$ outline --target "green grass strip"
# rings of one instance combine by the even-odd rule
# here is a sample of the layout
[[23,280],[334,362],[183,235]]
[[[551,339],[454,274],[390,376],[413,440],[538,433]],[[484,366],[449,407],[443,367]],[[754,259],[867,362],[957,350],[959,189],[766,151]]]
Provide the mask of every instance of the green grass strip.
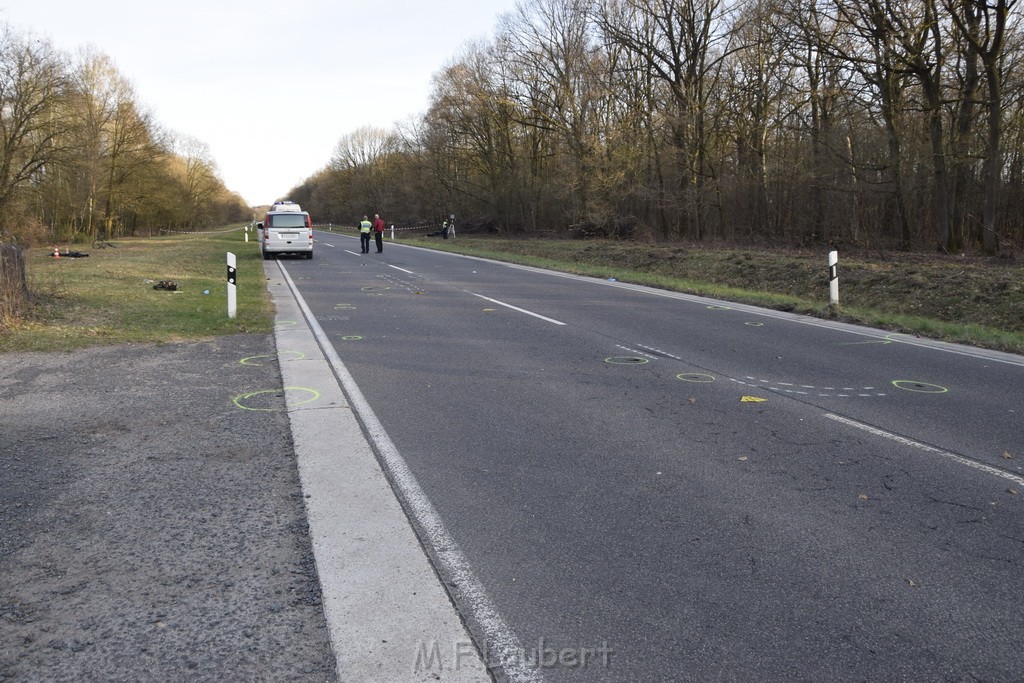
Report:
[[[158,343],[203,339],[226,334],[271,332],[273,328],[272,312],[258,244],[251,233],[249,242],[244,242],[244,230],[225,232],[114,240],[116,248],[94,249],[78,247],[88,258],[53,258],[49,249],[26,250],[26,266],[33,305],[28,316],[0,334],[0,351],[64,351],[97,344]],[[230,251],[237,257],[237,317],[230,320],[227,315],[226,253]],[[173,281],[180,287],[176,292],[153,289],[159,281]]]

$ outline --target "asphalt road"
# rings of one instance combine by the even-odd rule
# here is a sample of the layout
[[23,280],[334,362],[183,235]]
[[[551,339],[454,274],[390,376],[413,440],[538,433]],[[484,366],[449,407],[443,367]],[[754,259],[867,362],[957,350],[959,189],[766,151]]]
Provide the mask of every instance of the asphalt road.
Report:
[[66,353],[3,354],[0,363],[0,680],[138,681],[143,680],[334,680],[336,676],[309,535],[272,335],[238,335],[205,342],[105,347]]
[[[514,641],[536,679],[561,680],[1019,679],[1024,671],[1024,625],[1016,600],[1024,549],[1022,414],[1024,410],[1024,359],[605,281],[571,277],[387,244],[383,254],[359,255],[354,238],[319,233],[314,261],[281,261],[332,347],[358,386],[509,632],[495,634],[477,615],[463,578],[438,567],[484,653]],[[504,654],[497,673],[516,679],[515,655]],[[436,560],[444,554],[421,523],[423,541]]]

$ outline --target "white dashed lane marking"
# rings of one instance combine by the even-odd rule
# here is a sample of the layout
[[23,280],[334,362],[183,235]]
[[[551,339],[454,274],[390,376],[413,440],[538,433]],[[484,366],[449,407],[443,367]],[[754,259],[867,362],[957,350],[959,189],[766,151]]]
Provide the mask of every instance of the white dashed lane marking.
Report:
[[797,385],[793,383],[775,381],[748,376],[743,379],[730,378],[732,382],[745,386],[759,388],[781,393],[803,396],[813,396],[821,398],[881,397],[888,396],[883,392],[878,392],[875,387],[844,387],[840,388],[828,386],[820,387],[813,385]]

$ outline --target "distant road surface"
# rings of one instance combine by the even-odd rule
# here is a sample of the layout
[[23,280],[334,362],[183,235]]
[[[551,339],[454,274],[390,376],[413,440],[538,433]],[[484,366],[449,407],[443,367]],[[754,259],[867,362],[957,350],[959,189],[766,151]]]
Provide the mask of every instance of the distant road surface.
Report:
[[683,680],[1018,679],[1024,676],[1024,624],[1019,603],[1024,535],[1024,358],[590,278],[582,278],[385,243],[384,254],[361,254],[353,237],[319,233],[314,261],[280,261],[438,517],[476,583],[449,574],[433,528],[413,520],[482,648],[501,647],[478,607],[481,590],[521,651],[501,661],[525,660],[532,677],[547,680]]

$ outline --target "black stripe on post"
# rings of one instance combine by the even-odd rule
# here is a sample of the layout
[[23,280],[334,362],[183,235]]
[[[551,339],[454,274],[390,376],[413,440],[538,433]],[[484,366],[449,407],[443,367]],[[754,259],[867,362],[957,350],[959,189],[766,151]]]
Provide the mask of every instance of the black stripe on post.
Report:
[[227,270],[227,278],[228,284],[236,284],[236,268],[228,265]]
[[836,280],[838,277],[838,265],[829,265],[829,282]]

